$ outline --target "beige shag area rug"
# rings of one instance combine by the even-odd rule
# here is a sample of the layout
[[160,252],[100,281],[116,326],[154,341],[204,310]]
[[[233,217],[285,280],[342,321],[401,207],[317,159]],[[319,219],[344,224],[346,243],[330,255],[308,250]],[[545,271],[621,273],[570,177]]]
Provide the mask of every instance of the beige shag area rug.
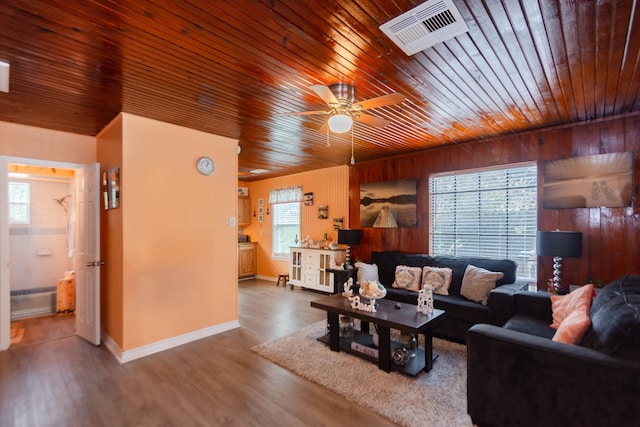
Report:
[[375,364],[345,352],[334,352],[316,339],[325,333],[326,323],[321,321],[291,334],[253,347],[252,351],[292,372],[333,391],[362,406],[366,407],[398,424],[406,426],[471,426],[472,422],[466,411],[466,347],[462,345],[434,338],[434,350],[439,356],[429,373],[421,372],[416,378],[395,372],[387,373],[379,369]]

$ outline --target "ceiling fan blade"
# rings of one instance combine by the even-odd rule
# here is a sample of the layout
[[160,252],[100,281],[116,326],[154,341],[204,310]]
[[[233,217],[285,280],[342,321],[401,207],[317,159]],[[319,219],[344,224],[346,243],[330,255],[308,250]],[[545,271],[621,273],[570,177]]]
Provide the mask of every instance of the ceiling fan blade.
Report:
[[366,125],[376,127],[384,127],[390,123],[388,120],[380,118],[364,113],[360,113],[358,117],[355,120]]
[[396,104],[403,102],[406,98],[405,96],[399,93],[394,93],[385,95],[355,103],[354,106],[359,106],[363,110],[379,107]]
[[321,85],[310,85],[311,89],[322,99],[331,107],[339,105],[339,101],[327,86]]
[[326,134],[327,132],[328,121],[325,121],[323,125],[318,129],[318,133],[322,134]]
[[277,117],[284,116],[295,116],[310,115],[325,114],[329,114],[329,112],[325,111],[303,111],[305,112],[300,112],[280,113],[276,114]]

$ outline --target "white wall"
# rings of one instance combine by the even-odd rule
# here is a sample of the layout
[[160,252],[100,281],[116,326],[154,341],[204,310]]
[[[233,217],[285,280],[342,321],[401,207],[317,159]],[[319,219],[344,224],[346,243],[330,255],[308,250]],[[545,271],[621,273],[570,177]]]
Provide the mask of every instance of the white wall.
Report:
[[24,179],[10,179],[10,181],[27,182],[31,183],[31,224],[10,224],[10,291],[55,287],[57,280],[64,277],[64,272],[72,269],[72,261],[68,254],[67,236],[69,211],[73,208],[74,198],[70,197],[66,199],[67,212],[53,199],[59,199],[74,192],[73,184],[69,182],[58,182]]

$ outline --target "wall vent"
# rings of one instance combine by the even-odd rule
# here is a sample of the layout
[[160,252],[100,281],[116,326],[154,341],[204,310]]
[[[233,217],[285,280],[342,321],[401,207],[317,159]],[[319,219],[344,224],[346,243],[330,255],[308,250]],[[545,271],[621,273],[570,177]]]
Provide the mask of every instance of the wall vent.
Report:
[[409,56],[426,49],[434,45],[464,33],[469,30],[461,15],[451,0],[428,0],[428,1],[380,26],[381,30]]

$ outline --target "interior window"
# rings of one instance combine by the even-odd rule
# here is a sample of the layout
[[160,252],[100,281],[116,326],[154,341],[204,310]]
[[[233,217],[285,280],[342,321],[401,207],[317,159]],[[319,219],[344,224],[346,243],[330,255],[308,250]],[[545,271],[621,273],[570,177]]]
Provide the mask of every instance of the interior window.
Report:
[[9,224],[30,224],[30,184],[25,182],[17,182],[9,181]]

